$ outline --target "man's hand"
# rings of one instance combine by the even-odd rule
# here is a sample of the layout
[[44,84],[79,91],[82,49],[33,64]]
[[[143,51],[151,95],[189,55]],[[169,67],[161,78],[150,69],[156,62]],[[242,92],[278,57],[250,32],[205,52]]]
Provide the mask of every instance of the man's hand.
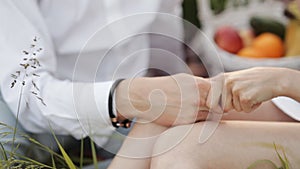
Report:
[[211,86],[209,80],[186,74],[178,74],[173,76],[169,76],[152,78],[141,78],[129,79],[121,82],[116,91],[116,103],[118,112],[127,118],[132,118],[137,117],[137,119],[143,122],[154,122],[161,125],[169,126],[194,123],[196,121],[203,120],[207,117],[208,108],[206,105],[207,96]]

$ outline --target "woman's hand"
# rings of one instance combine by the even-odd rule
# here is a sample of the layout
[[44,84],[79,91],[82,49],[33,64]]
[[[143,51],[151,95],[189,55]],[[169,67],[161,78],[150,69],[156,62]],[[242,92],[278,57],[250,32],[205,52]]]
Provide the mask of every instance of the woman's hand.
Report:
[[235,109],[238,111],[250,112],[259,106],[263,102],[271,99],[278,96],[288,95],[289,88],[291,85],[289,76],[291,72],[291,70],[284,68],[254,68],[225,74],[225,84],[223,90],[223,94],[222,101],[225,112],[231,109]]
[[116,95],[116,103],[118,112],[123,116],[127,118],[132,118],[136,117],[143,122],[154,122],[161,125],[169,126],[193,123],[196,121],[205,119],[207,115],[208,109],[205,104],[210,87],[210,83],[209,80],[186,74],[178,74],[173,76],[169,76],[152,78],[141,78],[129,79],[122,82],[120,84],[117,88]]

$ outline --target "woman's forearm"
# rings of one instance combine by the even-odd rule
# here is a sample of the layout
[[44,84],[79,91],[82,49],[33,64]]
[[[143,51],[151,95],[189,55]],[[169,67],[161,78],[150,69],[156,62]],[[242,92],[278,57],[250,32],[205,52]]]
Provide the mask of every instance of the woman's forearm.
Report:
[[283,78],[284,79],[280,81],[280,83],[283,87],[282,95],[285,96],[287,96],[296,100],[300,102],[300,72],[296,70],[289,69],[285,69],[285,71],[283,75],[282,73]]

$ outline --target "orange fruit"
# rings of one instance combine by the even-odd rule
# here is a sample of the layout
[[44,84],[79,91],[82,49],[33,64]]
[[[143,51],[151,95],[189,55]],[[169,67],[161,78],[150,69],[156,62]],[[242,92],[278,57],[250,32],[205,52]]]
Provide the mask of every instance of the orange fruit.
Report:
[[270,33],[264,33],[260,35],[253,40],[252,47],[258,50],[267,58],[278,58],[283,56],[284,54],[284,44],[280,37],[277,36],[277,35]]
[[242,49],[236,54],[239,55],[240,57],[253,58],[265,58],[264,54],[260,50],[253,47],[246,47]]

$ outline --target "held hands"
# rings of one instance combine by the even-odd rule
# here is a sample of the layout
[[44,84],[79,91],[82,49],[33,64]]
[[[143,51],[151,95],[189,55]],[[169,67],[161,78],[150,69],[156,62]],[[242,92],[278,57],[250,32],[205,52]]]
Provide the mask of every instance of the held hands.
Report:
[[220,99],[225,112],[234,109],[238,111],[250,112],[257,108],[262,102],[266,101],[278,96],[287,96],[288,89],[290,85],[290,80],[288,76],[290,70],[285,68],[254,68],[228,73],[212,79],[212,83],[219,83],[221,87],[217,88],[214,95],[217,97],[213,100],[209,97],[207,102],[212,102],[211,107],[216,106],[216,102]]
[[249,112],[257,108],[263,102],[278,96],[289,96],[288,89],[291,85],[288,76],[292,71],[284,68],[253,68],[245,70],[228,73],[214,77],[210,79],[206,79],[186,74],[178,74],[173,76],[169,76],[153,78],[143,78],[129,79],[122,82],[118,87],[116,93],[116,101],[117,109],[120,115],[130,119],[135,118],[143,122],[154,122],[161,125],[168,126],[187,124],[206,119],[208,110],[215,112],[226,112],[232,109],[239,111]]

